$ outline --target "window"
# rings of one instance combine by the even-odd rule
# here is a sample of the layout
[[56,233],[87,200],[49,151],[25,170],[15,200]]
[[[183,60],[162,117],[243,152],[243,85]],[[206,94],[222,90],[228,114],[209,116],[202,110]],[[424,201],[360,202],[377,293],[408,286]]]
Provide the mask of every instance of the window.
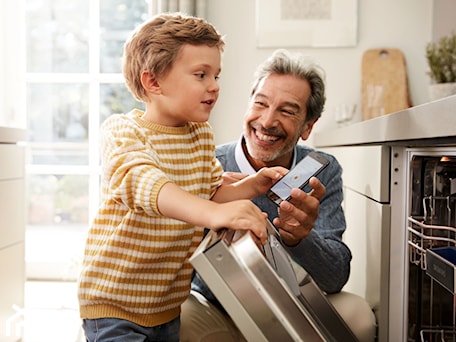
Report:
[[134,108],[143,109],[143,104],[136,102],[126,89],[121,72],[121,60],[123,45],[130,32],[148,17],[149,10],[147,1],[119,0],[88,0],[70,1],[48,0],[25,0],[26,46],[26,65],[25,84],[29,156],[27,164],[27,188],[28,220],[26,235],[26,249],[27,277],[35,279],[75,279],[79,272],[78,268],[83,247],[85,234],[98,206],[94,199],[98,198],[100,173],[98,143],[100,122],[113,113],[127,112]]

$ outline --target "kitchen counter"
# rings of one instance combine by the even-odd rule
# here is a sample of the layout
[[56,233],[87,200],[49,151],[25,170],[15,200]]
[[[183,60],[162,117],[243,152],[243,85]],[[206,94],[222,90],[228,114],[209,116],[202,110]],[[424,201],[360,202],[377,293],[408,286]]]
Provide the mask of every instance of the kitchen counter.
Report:
[[431,141],[433,145],[444,145],[449,143],[453,144],[456,143],[456,95],[452,96],[397,112],[372,119],[352,124],[348,126],[329,131],[315,133],[314,138],[314,144],[317,148],[337,146],[384,144],[389,145],[394,143],[394,145],[410,145],[412,142],[414,146],[428,145]]
[[6,127],[0,126],[0,144],[3,143],[9,144],[16,143],[20,141],[25,141],[27,137],[26,131],[25,129]]

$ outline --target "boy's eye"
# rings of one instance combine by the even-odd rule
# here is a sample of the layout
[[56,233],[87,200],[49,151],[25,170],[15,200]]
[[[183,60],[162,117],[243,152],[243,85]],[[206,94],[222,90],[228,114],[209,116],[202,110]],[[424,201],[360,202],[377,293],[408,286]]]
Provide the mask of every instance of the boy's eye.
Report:
[[205,74],[203,73],[198,73],[195,75],[199,78],[203,79],[205,76]]

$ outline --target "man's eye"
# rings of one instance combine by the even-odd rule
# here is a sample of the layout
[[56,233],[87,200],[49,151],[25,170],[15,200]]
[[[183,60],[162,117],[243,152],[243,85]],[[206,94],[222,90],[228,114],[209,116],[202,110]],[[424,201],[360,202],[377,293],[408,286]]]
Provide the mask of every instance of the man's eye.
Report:
[[282,113],[283,113],[287,115],[294,115],[292,116],[296,115],[296,112],[284,109],[283,108]]
[[255,106],[266,107],[266,104],[263,102],[259,101],[255,101],[254,104]]

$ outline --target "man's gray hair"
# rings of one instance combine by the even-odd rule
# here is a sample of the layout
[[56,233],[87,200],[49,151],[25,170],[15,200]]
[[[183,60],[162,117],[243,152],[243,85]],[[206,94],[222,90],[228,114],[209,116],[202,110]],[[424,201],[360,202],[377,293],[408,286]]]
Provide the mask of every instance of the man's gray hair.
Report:
[[259,65],[255,73],[255,79],[252,87],[251,96],[255,93],[259,83],[265,78],[272,74],[291,75],[301,79],[305,80],[309,83],[311,90],[311,95],[307,103],[305,104],[307,109],[306,122],[318,119],[323,111],[326,99],[325,90],[325,73],[323,69],[310,58],[301,54],[293,54],[284,49],[275,50],[269,58]]

